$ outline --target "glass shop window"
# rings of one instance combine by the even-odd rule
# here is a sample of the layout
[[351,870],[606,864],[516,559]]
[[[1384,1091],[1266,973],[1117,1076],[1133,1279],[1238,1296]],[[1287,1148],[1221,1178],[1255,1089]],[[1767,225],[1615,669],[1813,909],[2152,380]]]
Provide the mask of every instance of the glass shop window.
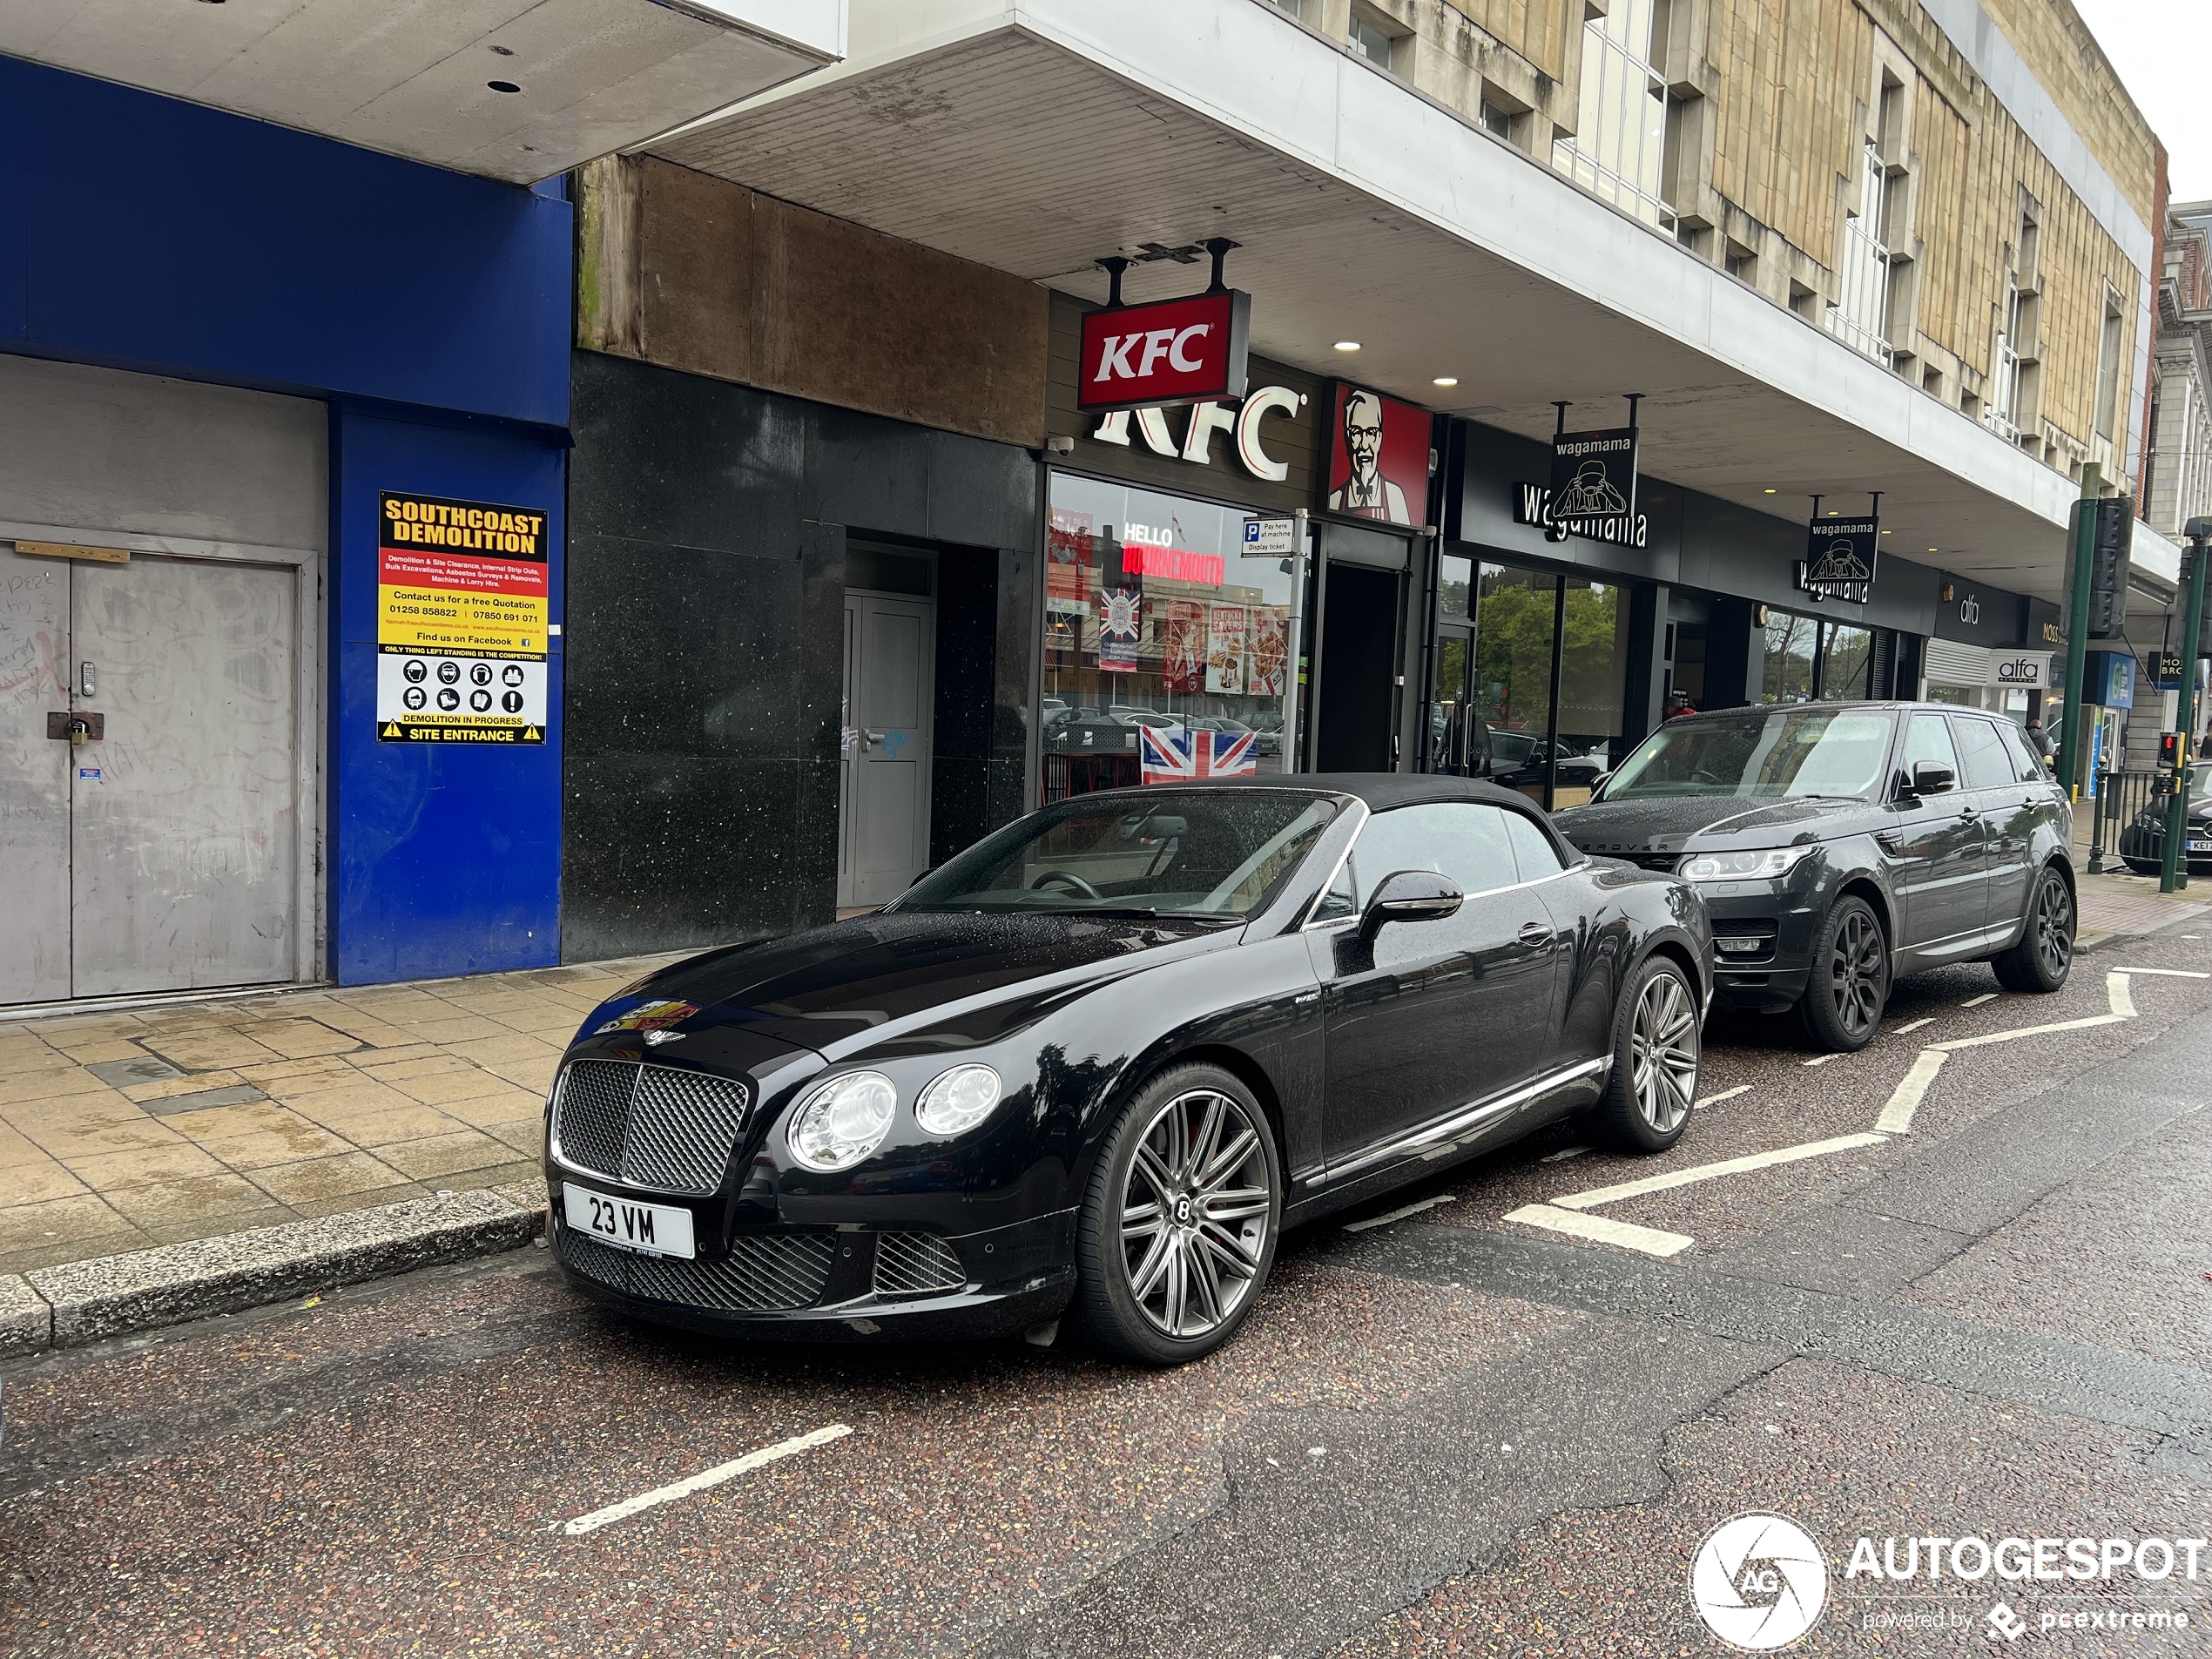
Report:
[[1100,789],[1221,775],[1280,773],[1285,698],[1295,694],[1295,668],[1289,659],[1290,559],[1244,556],[1244,509],[1058,472],[1051,475],[1046,573],[1042,743],[1045,802]]

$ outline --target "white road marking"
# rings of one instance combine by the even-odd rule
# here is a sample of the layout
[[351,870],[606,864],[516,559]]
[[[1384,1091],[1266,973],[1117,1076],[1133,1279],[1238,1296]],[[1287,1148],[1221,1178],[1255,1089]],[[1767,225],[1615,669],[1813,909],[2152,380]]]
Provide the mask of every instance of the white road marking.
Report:
[[1886,1143],[1886,1136],[1863,1132],[1683,1169],[1556,1198],[1551,1202],[1558,1207],[1579,1211],[1645,1194],[1854,1149]]
[[2111,972],[2107,976],[2108,998],[2112,1014],[2116,1017],[2137,1018],[2137,1011],[2133,1002],[2131,981],[2125,974]]
[[1577,1145],[1560,1150],[1546,1156],[1540,1161],[1545,1163],[1562,1162],[1585,1154],[1590,1150],[1589,1146]]
[[1910,1131],[1915,1114],[1948,1056],[1945,1049],[1923,1049],[1884,1108],[1875,1126],[1879,1132],[1901,1136]]
[[1357,1232],[1385,1225],[1454,1201],[1456,1195],[1449,1193],[1426,1198],[1375,1217],[1344,1225],[1344,1231]]
[[569,1536],[581,1536],[651,1507],[710,1488],[760,1467],[847,1436],[853,1431],[840,1422],[764,1447],[666,1486],[656,1488],[567,1521],[562,1529]]
[[1747,1084],[1734,1087],[1707,1096],[1696,1102],[1696,1108],[1703,1109],[1736,1097],[1748,1091],[1751,1086]]
[[1807,1068],[1815,1068],[1824,1066],[1839,1056],[1832,1053],[1817,1055],[1804,1061],[1801,1063]]
[[[2014,1041],[2031,1036],[2061,1033],[2105,1026],[2134,1017],[2132,1013],[2116,1010],[2113,1013],[2046,1025],[2015,1029],[1974,1037],[1948,1041],[1933,1046],[1946,1052]],[[2112,1001],[2117,1005],[2128,1000],[2124,988],[2116,986],[2111,992]]]
[[2212,978],[2212,973],[2199,971],[2136,967],[2123,967],[2109,970],[2109,973],[2203,979]]
[[1986,993],[1965,1001],[1959,1006],[1962,1009],[1969,1009],[1998,999],[1999,992]]
[[1696,1242],[1687,1236],[1538,1204],[1524,1206],[1507,1214],[1504,1219],[1598,1242],[1613,1244],[1660,1258],[1672,1257]]
[[1908,1035],[1933,1022],[1935,1016],[1926,1016],[1895,1028],[1892,1035]]

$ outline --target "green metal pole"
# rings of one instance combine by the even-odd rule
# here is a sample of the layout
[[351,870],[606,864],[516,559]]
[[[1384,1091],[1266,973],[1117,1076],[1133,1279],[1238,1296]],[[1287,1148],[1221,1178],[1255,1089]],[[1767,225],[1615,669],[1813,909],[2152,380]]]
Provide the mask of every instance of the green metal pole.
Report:
[[2202,620],[2207,580],[2208,549],[2202,537],[2192,537],[2188,554],[2189,571],[2182,590],[2185,606],[2182,680],[2177,697],[2178,757],[2162,848],[2161,893],[2184,891],[2188,885],[2186,846],[2189,810],[2188,790],[2195,721],[2195,693]]
[[2074,537],[2069,586],[2070,601],[2066,618],[2067,662],[2059,760],[2059,779],[2070,801],[2079,799],[2080,781],[2082,696],[2086,674],[2087,620],[2093,566],[2096,501],[2100,498],[2101,484],[2101,465],[2092,462],[2083,466],[2080,502]]

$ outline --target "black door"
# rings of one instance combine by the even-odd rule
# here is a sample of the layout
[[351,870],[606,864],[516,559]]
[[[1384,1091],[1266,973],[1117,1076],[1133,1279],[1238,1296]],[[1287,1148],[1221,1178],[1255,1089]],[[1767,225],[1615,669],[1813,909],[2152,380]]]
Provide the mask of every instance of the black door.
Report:
[[[1969,792],[1956,785],[1944,792],[1897,801],[1892,807],[1892,823],[1878,837],[1898,863],[1895,885],[1902,913],[1903,946],[1927,949],[1979,931],[1985,909],[1984,840],[1979,813]],[[1901,759],[1902,779],[1910,779],[1916,762],[1931,761],[1959,776],[1959,760],[1945,716],[1932,712],[1911,715]]]
[[1981,927],[2010,927],[2026,914],[2031,872],[2030,858],[2038,812],[2048,796],[2023,784],[1996,721],[1989,717],[1964,714],[1951,717],[1963,771],[1961,783],[1979,814],[1984,845],[1985,898]]
[[1385,772],[1396,769],[1393,748],[1401,577],[1399,573],[1332,561],[1325,568],[1318,715],[1316,723],[1315,770]]
[[[1554,1063],[1565,945],[1540,886],[1521,880],[1501,810],[1474,803],[1440,801],[1379,813],[1363,829],[1337,887],[1318,915],[1343,921],[1312,935],[1316,967],[1325,986],[1328,1140],[1332,1162],[1355,1161],[1456,1111],[1509,1090]],[[1390,873],[1408,869],[1433,870],[1457,882],[1467,897],[1450,919],[1387,925],[1370,944],[1359,938],[1357,918],[1376,885]]]

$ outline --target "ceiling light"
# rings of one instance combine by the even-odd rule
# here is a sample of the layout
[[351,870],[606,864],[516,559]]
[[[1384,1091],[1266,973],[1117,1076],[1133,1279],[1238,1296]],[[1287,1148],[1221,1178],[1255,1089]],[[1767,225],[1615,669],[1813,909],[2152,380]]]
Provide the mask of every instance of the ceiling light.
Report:
[[1440,376],[1433,379],[1433,384],[1440,388],[1449,388],[1455,387],[1459,383],[1456,376]]
[[1777,489],[1769,487],[1763,491],[1764,494],[1771,496],[1777,493]]
[[1341,340],[1334,342],[1334,349],[1339,352],[1356,352],[1361,348],[1360,342],[1355,341]]
[[492,80],[486,83],[488,89],[505,94],[517,93],[522,90],[517,84],[503,80]]
[[1932,554],[1939,552],[1939,549],[1935,547],[1931,547],[1926,550]]

